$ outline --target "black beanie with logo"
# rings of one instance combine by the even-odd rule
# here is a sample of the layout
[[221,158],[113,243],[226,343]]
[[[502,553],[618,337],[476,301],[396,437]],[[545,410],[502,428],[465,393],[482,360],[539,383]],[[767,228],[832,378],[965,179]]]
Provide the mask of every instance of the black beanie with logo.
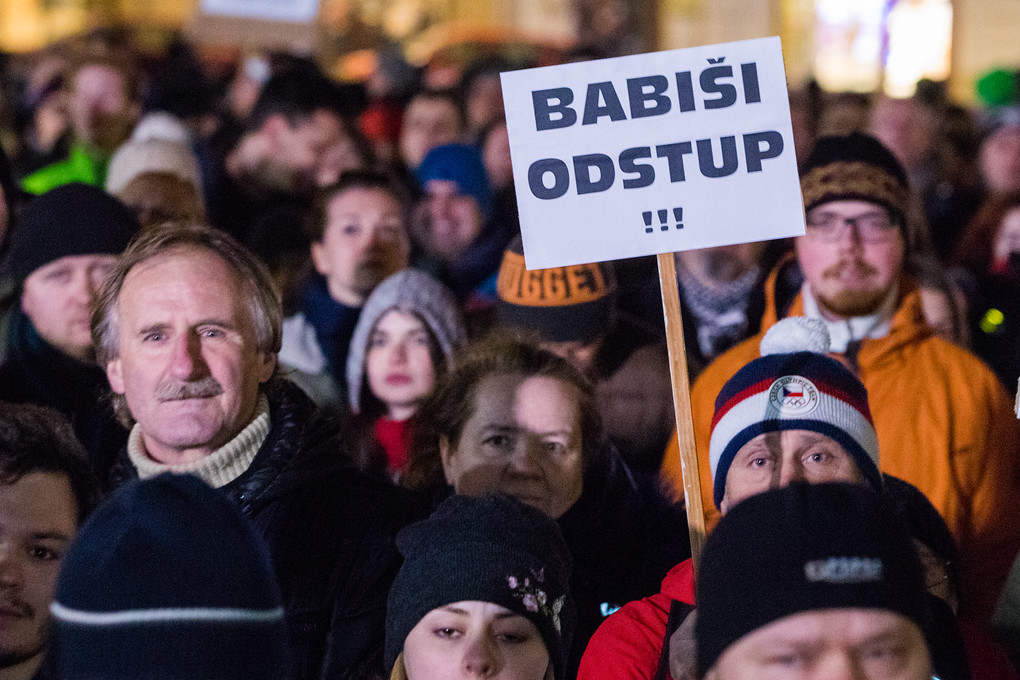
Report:
[[794,484],[750,497],[731,508],[708,538],[699,567],[697,582],[698,615],[695,626],[698,671],[703,677],[728,647],[747,634],[787,616],[814,610],[849,608],[883,609],[906,617],[925,633],[930,630],[925,587],[920,564],[911,540],[873,489],[860,485],[842,483]]

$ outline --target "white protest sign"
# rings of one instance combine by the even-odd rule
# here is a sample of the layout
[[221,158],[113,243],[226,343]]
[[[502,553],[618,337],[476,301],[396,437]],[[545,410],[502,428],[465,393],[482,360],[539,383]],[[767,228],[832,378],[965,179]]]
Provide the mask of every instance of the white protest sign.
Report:
[[780,39],[767,38],[502,73],[502,85],[527,267],[546,268],[794,236],[804,234],[804,221]]
[[317,17],[319,0],[201,0],[201,9],[205,14],[260,19],[265,20],[304,23],[312,21]]

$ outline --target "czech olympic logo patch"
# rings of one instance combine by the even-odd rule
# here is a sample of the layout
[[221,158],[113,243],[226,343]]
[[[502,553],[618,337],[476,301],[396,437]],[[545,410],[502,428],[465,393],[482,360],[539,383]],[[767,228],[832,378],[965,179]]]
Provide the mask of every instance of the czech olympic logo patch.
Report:
[[817,388],[808,380],[799,376],[785,376],[776,380],[771,386],[769,392],[769,404],[783,415],[804,415],[814,410],[819,405],[819,394]]

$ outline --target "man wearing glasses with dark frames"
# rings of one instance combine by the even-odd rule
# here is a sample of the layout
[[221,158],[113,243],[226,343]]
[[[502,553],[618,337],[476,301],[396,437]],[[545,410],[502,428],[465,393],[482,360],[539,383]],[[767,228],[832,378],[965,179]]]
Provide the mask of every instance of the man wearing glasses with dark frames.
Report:
[[[698,451],[707,452],[715,399],[724,383],[741,367],[757,356],[762,334],[781,317],[800,315],[824,320],[832,339],[831,352],[854,370],[867,388],[882,455],[881,470],[916,485],[943,515],[961,550],[961,615],[979,624],[987,623],[1020,543],[1020,434],[1010,398],[989,368],[969,352],[934,336],[922,316],[918,291],[907,271],[908,239],[906,216],[910,195],[905,173],[893,155],[874,138],[855,134],[821,139],[806,162],[801,181],[807,224],[806,234],[796,240],[796,255],[779,264],[766,283],[766,307],[761,332],[717,358],[699,377],[691,393]],[[683,491],[676,437],[665,454],[661,476],[674,488]],[[700,456],[702,493],[711,498],[712,482],[706,454]],[[711,506],[706,514],[713,523],[715,512]]]
[[833,200],[818,206],[807,212],[807,236],[797,240],[796,246],[801,270],[808,284],[804,289],[805,305],[811,316],[821,317],[829,325],[835,351],[845,352],[850,344],[866,337],[878,337],[886,333],[897,301],[898,285],[906,248],[904,233],[888,209],[865,200]]

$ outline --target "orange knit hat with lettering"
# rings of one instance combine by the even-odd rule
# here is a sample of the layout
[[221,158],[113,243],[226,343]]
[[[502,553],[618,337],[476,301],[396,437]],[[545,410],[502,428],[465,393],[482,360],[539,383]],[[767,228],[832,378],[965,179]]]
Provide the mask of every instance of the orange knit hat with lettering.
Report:
[[565,342],[578,341],[589,344],[607,333],[613,322],[616,309],[616,279],[611,264],[597,263],[544,269],[526,270],[522,241],[519,235],[507,246],[498,275],[496,311],[499,326],[528,329],[537,332],[543,340],[550,342]]

